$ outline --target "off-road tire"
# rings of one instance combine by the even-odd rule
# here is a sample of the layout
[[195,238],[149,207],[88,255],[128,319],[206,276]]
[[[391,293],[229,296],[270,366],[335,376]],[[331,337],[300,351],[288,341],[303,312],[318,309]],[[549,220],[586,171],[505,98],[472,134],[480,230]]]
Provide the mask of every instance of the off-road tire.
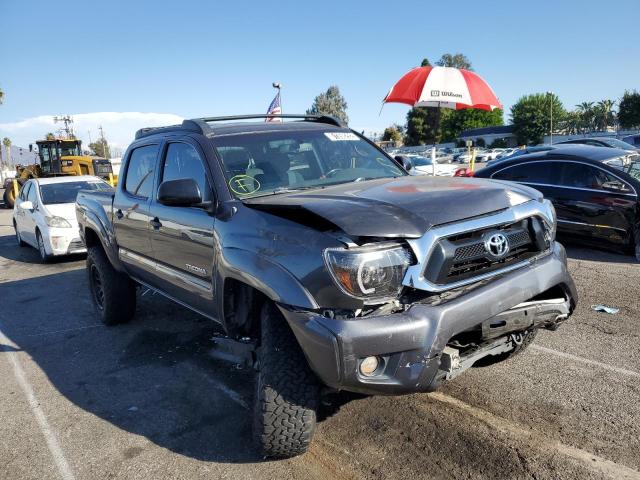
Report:
[[100,246],[93,246],[88,248],[86,264],[90,296],[99,320],[106,325],[114,325],[128,322],[133,318],[136,308],[136,285],[129,277],[115,270],[111,264]]
[[50,254],[46,253],[46,250],[44,246],[44,243],[41,232],[38,230],[36,230],[36,240],[38,252],[40,256],[40,259],[43,264],[49,263],[52,257]]
[[261,342],[258,352],[256,387],[254,402],[254,437],[260,452],[266,458],[288,458],[305,453],[311,442],[316,424],[316,414],[319,402],[319,382],[309,367],[303,353],[286,321],[273,304],[266,304],[261,311]]
[[16,241],[19,247],[23,247],[27,246],[27,243],[23,241],[19,232],[17,226],[16,222],[14,220],[13,224],[15,231]]
[[512,358],[525,350],[534,340],[537,334],[538,330],[537,328],[526,333],[521,343],[512,350],[498,355],[485,357],[474,363],[473,367],[481,367],[494,365]]

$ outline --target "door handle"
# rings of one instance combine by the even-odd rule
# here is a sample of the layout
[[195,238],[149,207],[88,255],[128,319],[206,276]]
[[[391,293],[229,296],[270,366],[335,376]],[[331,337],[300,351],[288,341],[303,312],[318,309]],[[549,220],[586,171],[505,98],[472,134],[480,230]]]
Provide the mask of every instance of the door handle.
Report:
[[124,215],[121,209],[118,209],[116,212],[116,216],[118,219],[122,219]]
[[155,229],[158,230],[162,225],[157,216],[150,221],[151,226]]

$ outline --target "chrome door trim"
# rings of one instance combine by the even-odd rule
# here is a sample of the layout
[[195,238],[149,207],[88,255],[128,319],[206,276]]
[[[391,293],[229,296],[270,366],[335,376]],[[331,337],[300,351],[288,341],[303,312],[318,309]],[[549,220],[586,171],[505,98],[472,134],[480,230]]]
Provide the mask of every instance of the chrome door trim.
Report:
[[211,296],[213,291],[212,284],[202,279],[176,269],[160,264],[156,261],[132,252],[124,248],[120,247],[119,252],[120,259],[125,262],[128,260],[147,270],[152,270],[159,274],[171,277],[180,281],[187,287],[191,287],[206,295]]
[[591,224],[582,222],[570,221],[569,220],[557,219],[558,223],[572,224],[577,225],[592,227],[601,228],[605,228],[609,229],[618,230],[626,233],[628,229],[626,229],[604,225]]

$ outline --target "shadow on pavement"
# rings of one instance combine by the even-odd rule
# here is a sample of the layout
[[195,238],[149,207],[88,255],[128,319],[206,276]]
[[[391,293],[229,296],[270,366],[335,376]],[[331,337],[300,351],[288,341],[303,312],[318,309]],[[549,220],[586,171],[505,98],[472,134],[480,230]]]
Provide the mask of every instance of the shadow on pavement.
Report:
[[[104,327],[95,320],[85,283],[85,271],[81,269],[1,284],[3,312],[22,311],[28,304],[30,315],[1,315],[0,326],[5,335],[30,356],[57,390],[74,404],[124,430],[147,438],[154,443],[177,453],[201,460],[232,463],[261,461],[256,452],[251,448],[251,400],[253,388],[253,373],[212,359],[209,355],[211,339],[218,330],[213,322],[176,305],[160,296],[149,293],[139,298],[138,313],[131,323],[114,327]],[[13,350],[2,344],[0,351]],[[128,454],[123,447],[122,456]]]

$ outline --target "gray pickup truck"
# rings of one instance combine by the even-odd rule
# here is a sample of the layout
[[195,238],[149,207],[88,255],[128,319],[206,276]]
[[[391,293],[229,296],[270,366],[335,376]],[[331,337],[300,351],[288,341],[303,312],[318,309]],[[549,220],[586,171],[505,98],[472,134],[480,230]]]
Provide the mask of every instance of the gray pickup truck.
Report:
[[225,331],[231,353],[248,352],[257,373],[254,407],[255,440],[266,457],[287,457],[303,453],[311,442],[319,406],[338,391],[391,395],[430,391],[474,365],[501,362],[525,349],[540,328],[553,330],[573,312],[577,299],[563,247],[555,241],[556,220],[553,206],[532,188],[492,180],[409,176],[410,163],[390,156],[337,119],[328,116],[286,115],[274,122],[261,116],[222,117],[187,120],[176,126],[140,130],[125,154],[118,187],[112,192],[80,192],[76,203],[81,236],[88,247],[87,270],[91,297],[100,320],[109,325],[128,321],[135,315],[137,286],[152,289],[218,323]]

